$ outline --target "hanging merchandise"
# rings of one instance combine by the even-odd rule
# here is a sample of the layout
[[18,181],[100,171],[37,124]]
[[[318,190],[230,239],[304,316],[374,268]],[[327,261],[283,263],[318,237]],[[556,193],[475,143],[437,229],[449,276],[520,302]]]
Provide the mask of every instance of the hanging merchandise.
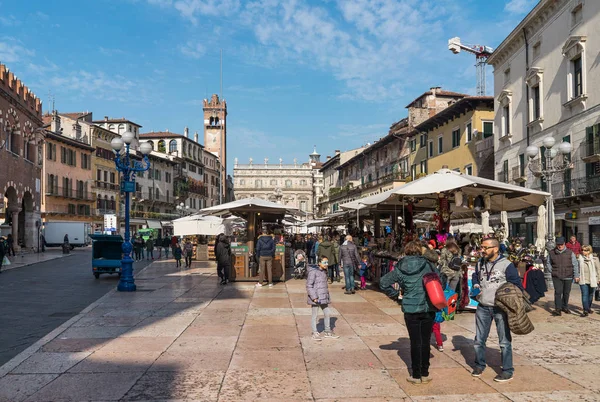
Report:
[[468,204],[467,206],[469,209],[473,209],[474,207],[474,197],[472,196],[468,196],[468,202],[467,200]]
[[491,208],[491,196],[488,194],[487,193],[484,197],[484,207],[486,210],[490,210]]
[[463,195],[462,191],[457,191],[455,194],[455,205],[457,206],[461,206],[463,203]]
[[479,211],[483,209],[484,207],[484,203],[483,196],[480,195],[476,197],[473,203],[473,208],[477,211]]
[[434,220],[436,221],[436,228],[438,232],[448,232],[450,225],[450,216],[451,214],[449,206],[449,199],[443,194],[439,194],[436,204],[436,208],[434,216]]

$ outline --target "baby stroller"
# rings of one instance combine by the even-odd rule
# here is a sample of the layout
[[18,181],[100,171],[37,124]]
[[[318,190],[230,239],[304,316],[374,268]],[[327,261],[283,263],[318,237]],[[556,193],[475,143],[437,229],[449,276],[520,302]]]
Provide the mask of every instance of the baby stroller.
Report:
[[294,270],[292,276],[296,279],[303,279],[306,277],[307,267],[307,258],[306,253],[302,250],[297,250],[294,254],[294,263],[295,261]]

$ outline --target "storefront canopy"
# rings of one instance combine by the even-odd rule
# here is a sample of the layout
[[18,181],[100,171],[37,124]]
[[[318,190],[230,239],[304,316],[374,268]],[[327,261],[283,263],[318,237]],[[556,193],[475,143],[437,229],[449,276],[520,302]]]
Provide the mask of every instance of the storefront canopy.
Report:
[[175,236],[198,235],[210,235],[215,236],[221,233],[223,233],[230,236],[232,224],[237,218],[221,218],[213,216],[193,215],[186,217],[180,218],[173,221],[173,231]]
[[434,209],[435,201],[440,193],[446,193],[450,199],[454,202],[454,193],[460,189],[464,197],[484,195],[490,195],[491,205],[491,211],[512,211],[521,210],[529,207],[542,205],[550,194],[548,193],[479,177],[464,174],[447,169],[441,169],[436,172],[384,193],[358,200],[362,205],[395,204],[402,204],[402,200],[410,197],[417,199],[417,207],[425,209]]
[[207,208],[201,210],[200,213],[207,215],[221,215],[229,213],[237,215],[240,213],[255,212],[286,215],[287,214],[297,216],[304,216],[305,213],[294,208],[284,205],[257,198],[246,198]]

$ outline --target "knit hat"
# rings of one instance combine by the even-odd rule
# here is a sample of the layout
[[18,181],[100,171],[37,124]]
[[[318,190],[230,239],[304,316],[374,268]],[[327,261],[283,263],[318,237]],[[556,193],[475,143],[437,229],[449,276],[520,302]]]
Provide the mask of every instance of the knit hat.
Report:
[[428,244],[433,246],[434,248],[437,247],[435,240],[431,239],[433,240],[429,240]]

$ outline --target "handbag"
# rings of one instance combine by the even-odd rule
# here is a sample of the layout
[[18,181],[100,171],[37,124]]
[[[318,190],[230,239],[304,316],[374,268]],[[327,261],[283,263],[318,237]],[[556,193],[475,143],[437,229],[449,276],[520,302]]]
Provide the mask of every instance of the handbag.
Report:
[[10,260],[6,257],[8,256],[4,256],[3,259],[2,265],[6,266],[11,265]]
[[440,310],[447,306],[447,302],[442,286],[441,281],[437,273],[433,272],[429,272],[423,276],[423,283],[427,296],[427,297],[433,306]]

